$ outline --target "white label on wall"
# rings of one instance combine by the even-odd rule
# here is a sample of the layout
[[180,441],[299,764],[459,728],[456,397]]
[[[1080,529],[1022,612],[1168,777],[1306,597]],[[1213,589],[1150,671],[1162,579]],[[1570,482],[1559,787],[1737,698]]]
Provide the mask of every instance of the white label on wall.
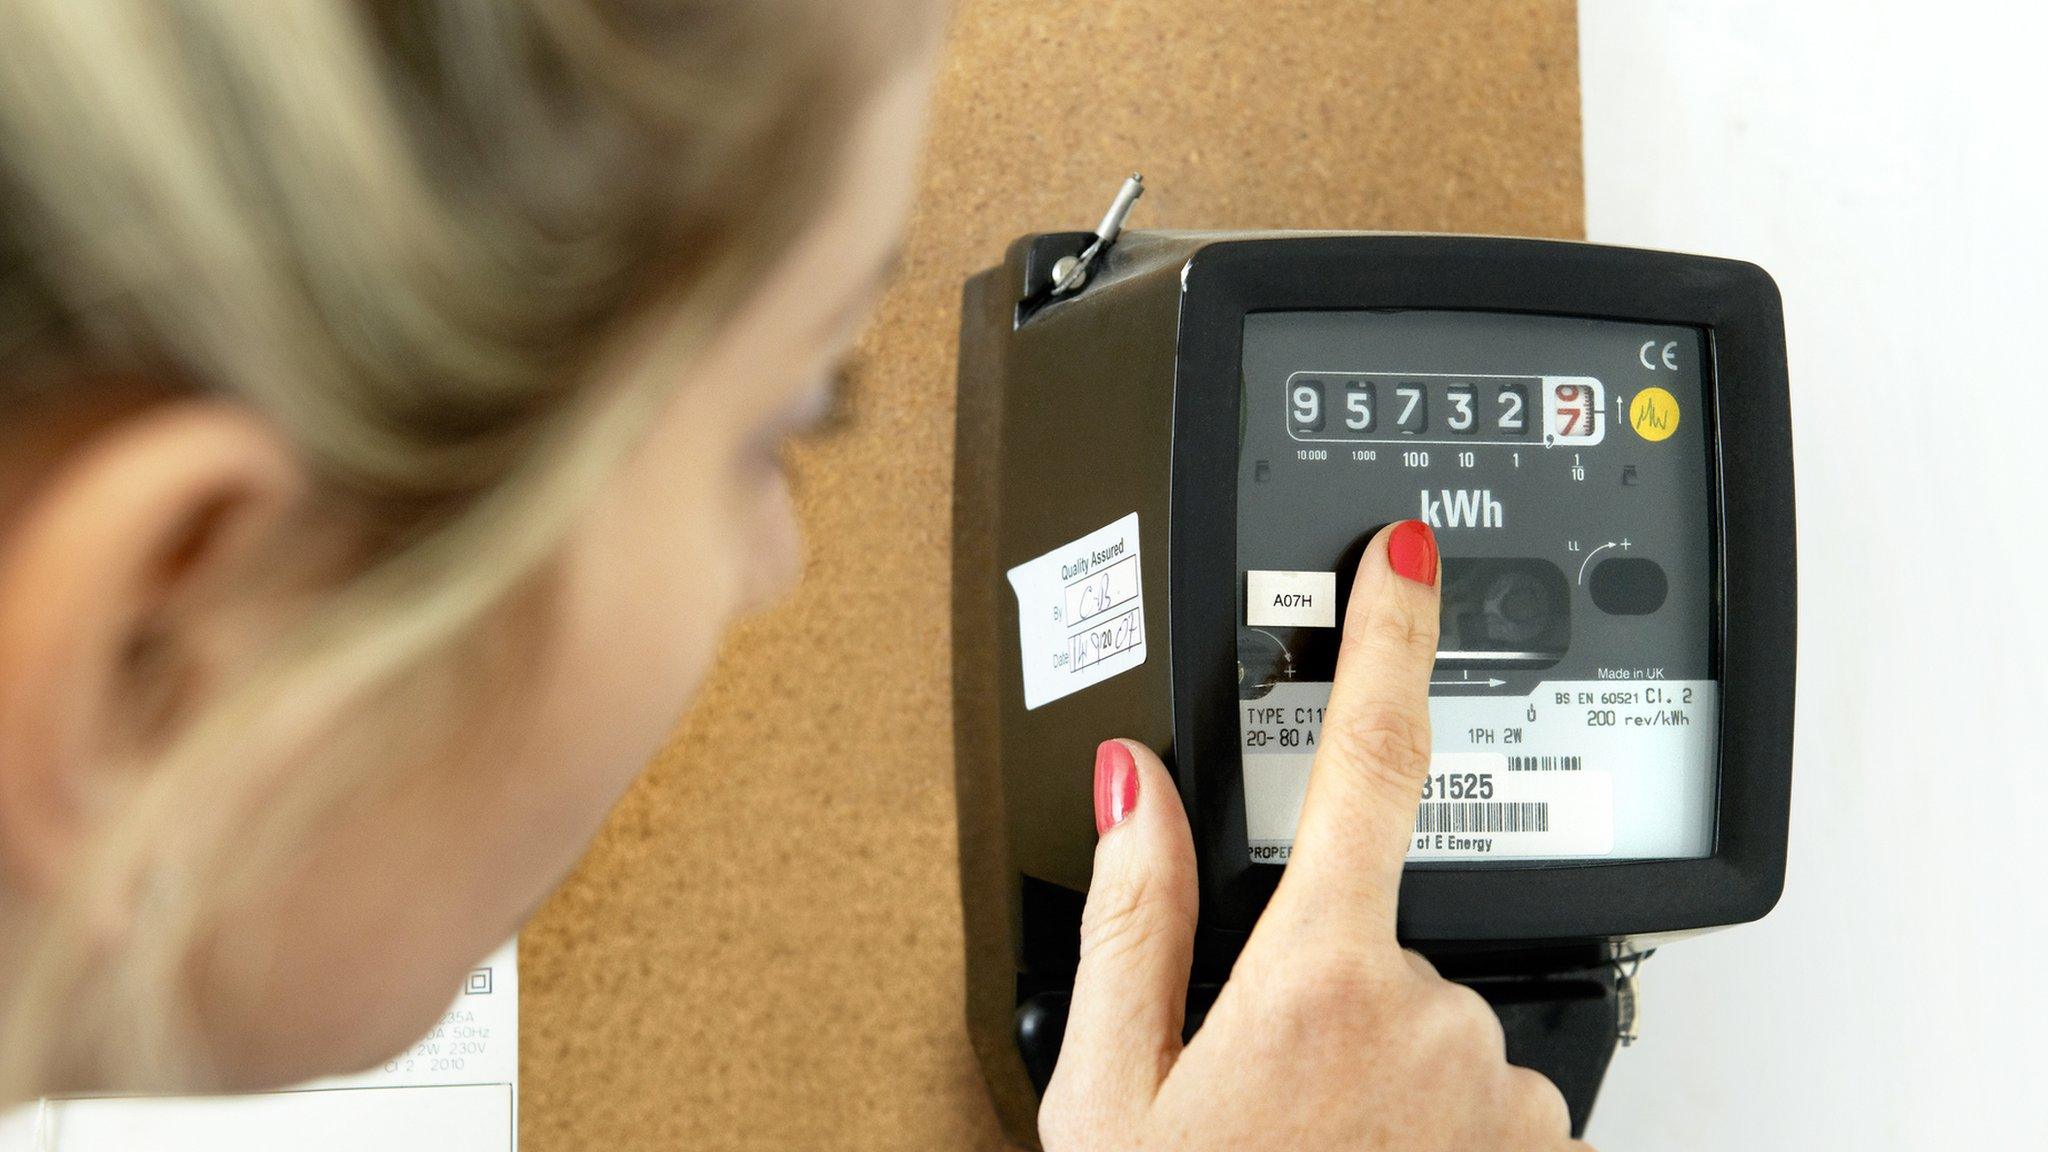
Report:
[[50,1100],[0,1115],[0,1152],[218,1152],[225,1150],[290,1148],[296,1152],[514,1152],[517,1146],[518,986],[515,942],[509,942],[467,974],[451,1006],[426,1036],[374,1069],[283,1089],[229,1096],[160,1096],[112,1095]]
[[1334,627],[1336,622],[1336,574],[1332,572],[1305,572],[1252,570],[1247,573],[1247,625],[1251,627]]
[[1146,656],[1138,516],[1135,512],[1063,546],[1010,569],[1007,576],[1017,597],[1025,708],[1036,708],[1141,665]]

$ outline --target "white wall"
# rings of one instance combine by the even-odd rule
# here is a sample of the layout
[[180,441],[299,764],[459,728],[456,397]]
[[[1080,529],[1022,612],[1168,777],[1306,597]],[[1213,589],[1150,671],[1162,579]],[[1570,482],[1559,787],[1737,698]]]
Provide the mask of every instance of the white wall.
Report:
[[2048,6],[2032,4],[1688,0],[1581,0],[1588,234],[1595,240],[1745,257],[1771,270],[1786,296],[1797,457],[1801,622],[1793,834],[1786,895],[1768,920],[1665,948],[1645,968],[1644,1042],[1618,1054],[1589,1136],[1605,1149],[2048,1148],[2048,996],[2043,993],[2048,749],[2048,530],[2048,163]]

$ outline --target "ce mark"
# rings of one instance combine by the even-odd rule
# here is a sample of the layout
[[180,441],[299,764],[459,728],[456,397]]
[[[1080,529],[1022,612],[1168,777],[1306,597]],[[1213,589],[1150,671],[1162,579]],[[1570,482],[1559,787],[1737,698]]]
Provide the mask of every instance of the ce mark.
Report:
[[1664,342],[1659,350],[1657,340],[1647,340],[1639,348],[1639,360],[1645,369],[1656,370],[1658,364],[1652,361],[1653,349],[1657,350],[1657,357],[1661,362],[1664,369],[1672,371],[1678,370],[1677,357],[1677,341]]

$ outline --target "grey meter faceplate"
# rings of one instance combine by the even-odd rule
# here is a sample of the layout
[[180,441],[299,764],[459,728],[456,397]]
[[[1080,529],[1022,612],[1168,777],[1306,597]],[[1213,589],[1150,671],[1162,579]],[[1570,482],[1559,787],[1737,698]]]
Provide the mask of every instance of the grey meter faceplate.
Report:
[[1711,417],[1704,400],[1702,332],[1691,327],[1461,310],[1260,312],[1245,316],[1238,509],[1240,717],[1248,846],[1253,861],[1284,860],[1320,731],[1351,574],[1369,533],[1394,519],[1422,518],[1436,529],[1444,562],[1443,636],[1430,694],[1435,760],[1410,856],[1415,864],[1704,857],[1712,851],[1719,697],[1712,665],[1714,595]]

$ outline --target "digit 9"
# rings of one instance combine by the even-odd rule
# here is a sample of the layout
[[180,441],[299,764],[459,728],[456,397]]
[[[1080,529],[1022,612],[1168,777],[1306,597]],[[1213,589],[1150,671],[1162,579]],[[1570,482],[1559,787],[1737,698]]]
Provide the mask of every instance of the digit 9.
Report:
[[1324,411],[1322,387],[1318,380],[1296,380],[1289,386],[1289,420],[1291,430],[1299,432],[1318,432],[1324,428]]

